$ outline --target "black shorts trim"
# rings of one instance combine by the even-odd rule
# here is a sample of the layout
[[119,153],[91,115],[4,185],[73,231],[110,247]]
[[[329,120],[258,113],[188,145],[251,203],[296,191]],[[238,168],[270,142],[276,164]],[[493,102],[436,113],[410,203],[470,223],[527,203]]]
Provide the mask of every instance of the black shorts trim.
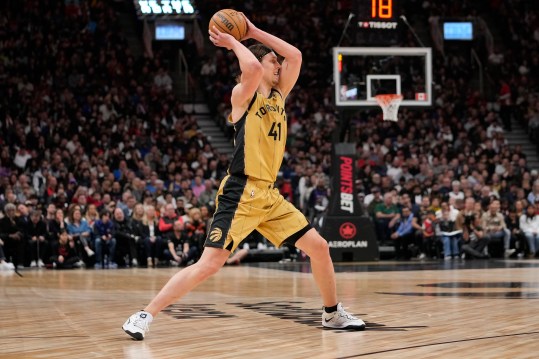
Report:
[[[241,199],[247,180],[233,176],[229,176],[224,185],[222,193],[217,198],[217,207],[209,230],[206,238],[205,245],[206,246],[218,248],[223,248],[229,250],[233,247],[229,245],[225,248],[225,242],[237,209],[241,200]],[[217,228],[221,231],[220,239],[214,242],[210,239],[212,231]]]
[[307,224],[306,226],[294,234],[290,236],[283,241],[283,244],[288,244],[296,246],[295,245],[295,243],[307,232],[312,228],[311,224]]

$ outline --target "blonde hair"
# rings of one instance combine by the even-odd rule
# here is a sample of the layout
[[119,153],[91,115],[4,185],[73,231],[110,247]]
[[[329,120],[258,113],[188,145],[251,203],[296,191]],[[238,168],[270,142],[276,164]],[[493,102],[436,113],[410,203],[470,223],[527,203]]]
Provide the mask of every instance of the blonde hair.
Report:
[[148,218],[147,213],[150,209],[154,211],[153,221],[155,222],[156,218],[157,220],[157,215],[155,207],[152,205],[148,205],[150,206],[147,206],[144,212],[144,214],[142,218],[142,221],[144,225],[148,225]]
[[189,210],[189,217],[191,217],[192,218],[197,212],[201,217],[201,212],[199,208],[197,207],[193,207],[193,208]]

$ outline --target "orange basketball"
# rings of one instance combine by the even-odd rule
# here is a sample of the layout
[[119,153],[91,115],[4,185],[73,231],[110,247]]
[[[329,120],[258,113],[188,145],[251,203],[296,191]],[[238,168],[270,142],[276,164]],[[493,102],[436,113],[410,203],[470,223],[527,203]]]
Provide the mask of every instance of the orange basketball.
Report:
[[233,36],[236,40],[240,41],[246,35],[247,29],[247,24],[243,15],[240,13],[232,9],[222,9],[214,14],[211,19],[209,23],[209,27],[210,29],[214,26],[221,32],[227,33]]

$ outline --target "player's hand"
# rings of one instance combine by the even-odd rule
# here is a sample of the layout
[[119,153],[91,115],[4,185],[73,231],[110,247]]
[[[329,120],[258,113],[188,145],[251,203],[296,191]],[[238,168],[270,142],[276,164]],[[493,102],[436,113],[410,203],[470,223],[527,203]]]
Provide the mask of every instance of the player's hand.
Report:
[[238,41],[231,35],[226,33],[220,32],[215,26],[211,26],[213,27],[209,30],[209,38],[211,42],[215,45],[219,47],[224,47],[230,50],[232,49],[234,42],[234,41]]
[[250,38],[254,38],[253,35],[256,29],[257,29],[255,25],[251,22],[243,12],[240,12],[240,13],[244,18],[246,22],[247,26],[247,28],[246,35],[241,39],[242,41]]

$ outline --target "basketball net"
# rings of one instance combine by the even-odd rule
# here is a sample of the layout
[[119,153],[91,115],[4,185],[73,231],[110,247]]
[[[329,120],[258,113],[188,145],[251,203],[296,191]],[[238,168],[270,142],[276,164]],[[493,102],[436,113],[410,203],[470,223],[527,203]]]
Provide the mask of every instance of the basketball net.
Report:
[[397,117],[399,106],[403,99],[403,96],[399,94],[384,94],[380,95],[376,95],[375,98],[378,104],[383,110],[383,121],[392,121],[396,122],[398,118]]

